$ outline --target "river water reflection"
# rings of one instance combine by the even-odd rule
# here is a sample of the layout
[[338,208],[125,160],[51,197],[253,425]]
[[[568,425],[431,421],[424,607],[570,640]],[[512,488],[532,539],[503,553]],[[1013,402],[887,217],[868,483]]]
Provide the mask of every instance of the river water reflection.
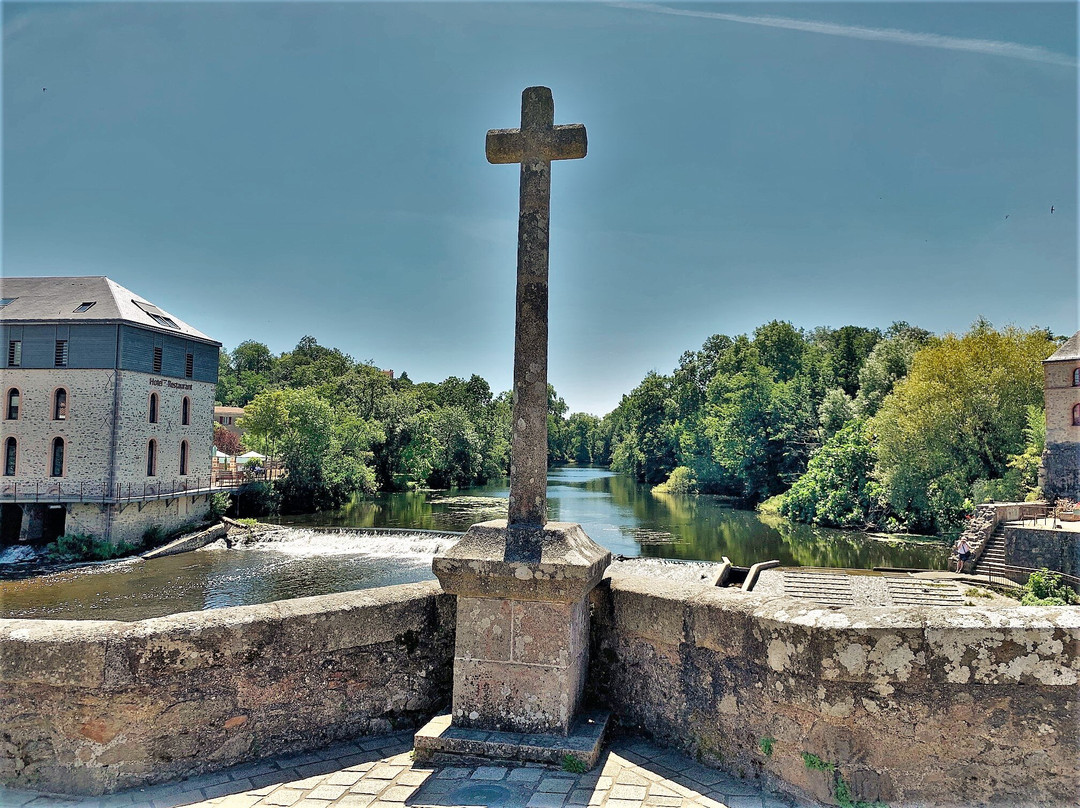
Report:
[[[785,566],[843,567],[869,569],[879,566],[945,569],[949,550],[942,542],[880,540],[863,533],[812,527],[729,507],[710,496],[679,497],[652,493],[650,487],[604,469],[585,467],[552,468],[548,478],[548,519],[580,523],[591,538],[618,555],[719,561],[725,555],[739,566],[776,558]],[[284,524],[414,528],[463,531],[479,520],[505,518],[508,487],[504,482],[458,492],[406,492],[356,500],[341,511],[283,518]]]
[[[411,492],[357,500],[341,511],[281,519],[290,527],[250,546],[227,547],[222,543],[199,551],[145,561],[134,559],[75,568],[47,575],[16,575],[10,580],[0,580],[0,616],[13,617],[135,620],[185,611],[209,609],[432,579],[431,558],[457,539],[429,534],[356,535],[305,530],[308,526],[385,527],[462,531],[475,522],[505,517],[508,489],[504,483],[460,492]],[[676,497],[653,494],[649,488],[603,469],[570,467],[551,470],[549,477],[549,519],[581,523],[593,539],[620,555],[713,561],[727,555],[738,566],[775,558],[785,565],[869,568],[877,566],[943,568],[947,559],[947,547],[939,542],[885,542],[861,533],[814,528],[726,507],[712,497]]]

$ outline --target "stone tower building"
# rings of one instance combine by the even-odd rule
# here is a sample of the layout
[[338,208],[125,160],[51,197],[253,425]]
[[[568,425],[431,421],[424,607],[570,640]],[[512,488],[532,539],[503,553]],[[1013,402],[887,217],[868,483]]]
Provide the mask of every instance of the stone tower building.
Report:
[[0,544],[47,541],[64,534],[88,534],[114,542],[137,542],[151,526],[167,531],[204,517],[209,509],[212,445],[212,421],[220,343],[105,277],[41,277],[0,279],[0,349],[3,353],[0,507]]
[[1050,498],[1066,497],[1076,500],[1080,499],[1080,332],[1077,332],[1043,362],[1044,372],[1044,391],[1046,426],[1046,447],[1043,457],[1043,492]]

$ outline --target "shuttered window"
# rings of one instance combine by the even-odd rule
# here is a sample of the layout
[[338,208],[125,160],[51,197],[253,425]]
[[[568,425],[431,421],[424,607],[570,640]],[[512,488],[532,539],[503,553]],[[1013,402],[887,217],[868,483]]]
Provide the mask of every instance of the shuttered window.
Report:
[[193,354],[187,352],[186,356],[185,369],[185,375],[188,379],[193,377]]
[[68,340],[65,339],[61,340],[56,340],[55,345],[54,365],[57,367],[66,367],[68,364]]
[[8,367],[21,367],[22,344],[22,340],[10,340],[8,348]]
[[162,367],[162,347],[154,347],[153,352],[153,373],[161,373]]

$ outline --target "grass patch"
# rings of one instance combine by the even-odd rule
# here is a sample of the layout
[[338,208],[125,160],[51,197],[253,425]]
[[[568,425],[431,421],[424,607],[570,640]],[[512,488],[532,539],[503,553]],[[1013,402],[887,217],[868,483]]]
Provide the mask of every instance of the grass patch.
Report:
[[994,598],[993,594],[984,590],[972,587],[965,590],[964,595],[969,597]]
[[762,737],[758,744],[761,751],[765,756],[771,756],[774,749],[775,739],[771,737]]
[[587,767],[584,761],[572,754],[567,754],[562,756],[561,761],[561,766],[562,770],[570,773],[581,774],[587,771]]
[[56,541],[47,545],[45,551],[49,561],[60,562],[102,561],[130,555],[137,549],[134,545],[122,542],[114,546],[108,541],[86,534],[72,534],[59,537]]
[[828,762],[823,760],[819,757],[811,753],[803,752],[802,758],[807,769],[825,771],[834,771],[836,767],[835,763]]

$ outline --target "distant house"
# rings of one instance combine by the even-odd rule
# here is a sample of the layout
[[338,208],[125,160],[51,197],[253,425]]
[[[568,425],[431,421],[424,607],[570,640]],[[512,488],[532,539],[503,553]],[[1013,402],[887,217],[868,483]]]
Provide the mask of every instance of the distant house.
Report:
[[222,406],[214,406],[214,421],[219,424],[242,440],[244,434],[244,430],[238,426],[238,422],[243,416],[245,412],[244,408],[240,407]]
[[1046,496],[1052,498],[1066,497],[1075,500],[1080,499],[1080,332],[1077,332],[1043,362],[1044,372],[1044,393],[1046,428],[1046,448],[1043,455],[1043,476],[1042,487]]
[[3,360],[0,501],[0,543],[49,541],[65,533],[83,533],[117,542],[139,540],[151,525],[167,531],[207,515],[209,497],[185,493],[209,482],[212,445],[211,415],[218,373],[219,343],[178,318],[105,277],[10,277],[0,279],[0,348]]

